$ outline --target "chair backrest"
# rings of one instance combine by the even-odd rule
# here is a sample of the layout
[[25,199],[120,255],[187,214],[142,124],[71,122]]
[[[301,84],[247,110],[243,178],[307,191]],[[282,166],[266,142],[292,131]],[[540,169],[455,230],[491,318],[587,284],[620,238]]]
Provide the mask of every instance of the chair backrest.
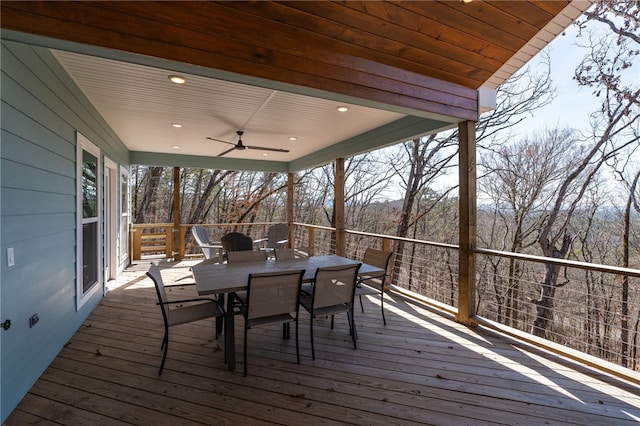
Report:
[[242,250],[244,251],[231,251],[227,252],[227,263],[235,263],[255,261],[262,261],[266,260],[266,253],[260,250],[254,251]]
[[231,232],[226,234],[221,238],[221,242],[225,252],[247,250],[253,250],[253,239],[249,237],[244,234],[237,232]]
[[161,273],[159,268],[157,264],[152,263],[149,270],[146,275],[150,277],[154,283],[159,302],[167,302],[167,298]]
[[278,243],[281,241],[288,240],[289,236],[289,226],[283,223],[279,223],[269,227],[267,235],[267,247],[278,248],[284,246],[284,243]]
[[156,290],[157,295],[163,318],[166,326],[167,320],[168,322],[167,314],[164,303],[168,301],[166,294],[162,277],[159,267],[156,264],[152,263],[149,270],[146,275],[150,277],[154,283]]
[[316,272],[313,288],[313,309],[323,308],[336,305],[345,304],[349,305],[353,303],[357,275],[360,263],[353,265],[319,268]]
[[388,269],[393,253],[392,251],[385,251],[371,248],[367,248],[364,255],[363,259],[363,263],[378,267],[385,270],[385,274],[388,273]]
[[276,259],[294,259],[295,257],[295,249],[291,248],[281,249],[276,248],[275,251],[275,255]]
[[247,301],[247,317],[249,320],[257,318],[264,318],[283,314],[287,314],[298,311],[299,303],[299,298],[304,270],[290,270],[292,271],[256,274],[250,274],[248,282]]
[[209,237],[207,230],[201,226],[196,225],[191,228],[192,234],[196,242],[200,247],[206,260],[217,256],[217,251],[213,248],[204,246],[213,245]]

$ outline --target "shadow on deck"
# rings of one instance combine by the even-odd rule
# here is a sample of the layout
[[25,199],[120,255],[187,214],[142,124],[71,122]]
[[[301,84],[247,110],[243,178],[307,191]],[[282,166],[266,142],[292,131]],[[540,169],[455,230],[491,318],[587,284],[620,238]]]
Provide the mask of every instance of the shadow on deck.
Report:
[[[212,319],[171,328],[169,351],[163,376],[157,376],[161,358],[162,320],[151,280],[144,275],[149,262],[130,266],[110,288],[109,292],[6,421],[7,426],[40,423],[109,425],[126,424],[153,425],[202,424],[336,424],[384,425],[421,424],[454,425],[539,424],[636,424],[640,419],[640,387],[603,374],[480,328],[470,329],[437,312],[391,293],[385,302],[387,326],[383,326],[376,299],[365,300],[365,312],[355,311],[359,338],[357,351],[351,346],[345,315],[338,316],[333,331],[323,320],[315,323],[316,360],[312,361],[308,335],[308,315],[301,309],[300,337],[301,365],[295,363],[295,339],[282,340],[280,326],[253,329],[249,336],[249,376],[242,377],[242,319],[237,320],[238,369],[232,373],[225,368],[222,337],[215,341]],[[162,263],[166,283],[183,283],[191,281],[189,267],[194,261],[175,264]],[[195,294],[193,286],[172,290],[174,298]]]

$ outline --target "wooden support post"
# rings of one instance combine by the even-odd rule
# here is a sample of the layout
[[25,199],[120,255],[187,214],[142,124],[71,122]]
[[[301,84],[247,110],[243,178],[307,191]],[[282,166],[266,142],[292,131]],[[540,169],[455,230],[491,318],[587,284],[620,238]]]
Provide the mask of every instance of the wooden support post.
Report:
[[391,250],[392,239],[384,238],[382,240],[382,249],[383,251],[387,251]]
[[289,226],[288,247],[295,248],[294,240],[295,236],[295,232],[293,223],[294,221],[294,183],[295,173],[288,173],[287,178],[287,218],[286,218],[288,226]]
[[338,158],[336,161],[335,179],[334,200],[334,209],[336,233],[335,244],[335,254],[341,256],[345,256],[346,252],[345,235],[344,206],[345,179],[344,158]]
[[173,240],[172,249],[172,257],[176,260],[181,260],[179,246],[180,248],[180,225],[181,221],[180,196],[180,167],[173,167],[173,198],[172,209],[173,223],[172,242]]
[[476,246],[476,160],[475,121],[466,121],[459,124],[459,248],[458,312],[456,316],[456,321],[469,326],[476,325],[472,318],[475,314],[476,305],[475,301],[476,287],[475,254],[473,250]]
[[186,252],[186,227],[181,225],[179,228],[179,235],[178,239],[179,243],[177,259],[184,259]]
[[309,256],[314,256],[315,254],[315,228],[309,227],[307,227],[308,234],[308,238],[309,248],[308,246],[309,252]]
[[130,263],[133,263],[133,261],[141,259],[141,236],[142,230],[135,228],[130,223],[130,234],[131,238],[130,242],[131,252],[131,256]]

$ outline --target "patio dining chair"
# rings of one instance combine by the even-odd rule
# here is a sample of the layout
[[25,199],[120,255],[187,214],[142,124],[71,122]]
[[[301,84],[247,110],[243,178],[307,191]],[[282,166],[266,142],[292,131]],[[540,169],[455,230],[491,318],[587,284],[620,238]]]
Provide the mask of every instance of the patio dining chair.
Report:
[[248,291],[236,294],[241,312],[245,320],[244,331],[244,376],[247,376],[247,340],[248,330],[254,327],[277,323],[283,323],[283,339],[288,339],[290,335],[290,323],[295,322],[296,355],[298,364],[300,363],[298,329],[298,319],[300,291],[304,270],[294,270],[293,271],[253,274],[249,274]]
[[[231,251],[226,253],[227,261],[228,264],[233,264],[256,261],[266,261],[266,253],[262,251],[244,250],[241,251]],[[246,291],[237,292],[237,296],[241,299],[246,297]],[[238,309],[238,303],[234,303],[235,308],[234,311],[234,315],[240,313]],[[221,296],[221,299],[224,303],[224,296]]]
[[353,304],[355,292],[355,284],[360,263],[352,265],[320,268],[317,269],[313,283],[305,285],[300,294],[300,304],[310,313],[310,335],[312,351],[312,357],[315,361],[313,325],[314,320],[319,317],[331,316],[331,328],[334,328],[334,315],[340,313],[347,313],[350,333],[355,350],[357,335],[353,312]]
[[[163,351],[163,355],[158,375],[162,374],[167,355],[169,339],[169,328],[178,325],[213,317],[224,317],[224,308],[217,300],[209,298],[195,298],[175,300],[168,300],[162,276],[158,265],[152,263],[149,270],[146,274],[151,278],[154,283],[158,299],[157,305],[160,306],[164,323],[164,335],[161,347]],[[170,308],[171,305],[177,305],[173,308]]]
[[388,269],[393,255],[393,251],[385,251],[371,248],[367,248],[363,258],[363,263],[378,267],[386,271],[381,274],[368,275],[360,276],[356,284],[355,295],[358,296],[362,312],[364,312],[362,297],[368,295],[379,296],[383,322],[386,327],[386,320],[384,312],[384,304],[385,286],[388,275]]
[[258,249],[263,250],[270,256],[274,254],[274,250],[284,248],[288,241],[289,235],[289,226],[283,223],[279,223],[269,227],[267,233],[267,237],[254,240],[254,244]]
[[231,264],[234,263],[246,262],[255,261],[262,261],[266,260],[266,254],[262,251],[244,250],[242,251],[231,251],[227,252],[227,263]]
[[281,248],[283,249],[276,248],[274,251],[276,259],[280,260],[287,259],[293,259],[296,257],[295,254],[295,249],[291,248]]
[[304,258],[309,257],[309,253],[308,249],[304,248],[279,248],[281,249],[276,248],[274,251],[275,257],[277,259],[287,259]]

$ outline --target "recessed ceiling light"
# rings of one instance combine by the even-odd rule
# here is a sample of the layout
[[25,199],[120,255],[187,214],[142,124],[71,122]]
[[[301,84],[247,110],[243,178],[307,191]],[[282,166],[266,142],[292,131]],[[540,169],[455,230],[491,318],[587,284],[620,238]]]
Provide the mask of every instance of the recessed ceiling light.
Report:
[[182,77],[175,75],[170,75],[169,78],[171,82],[178,84],[182,84],[186,83],[186,80]]
[[184,126],[180,123],[172,123],[172,127],[177,128],[181,128]]
[[175,149],[180,149],[180,146],[177,145],[173,145],[172,148]]
[[291,141],[296,141],[297,139],[298,138],[294,136],[290,136],[288,139]]
[[264,156],[268,156],[269,154],[265,152],[263,152],[262,155]]
[[337,109],[339,112],[346,112],[350,109],[348,107],[344,106],[341,106],[337,107]]

